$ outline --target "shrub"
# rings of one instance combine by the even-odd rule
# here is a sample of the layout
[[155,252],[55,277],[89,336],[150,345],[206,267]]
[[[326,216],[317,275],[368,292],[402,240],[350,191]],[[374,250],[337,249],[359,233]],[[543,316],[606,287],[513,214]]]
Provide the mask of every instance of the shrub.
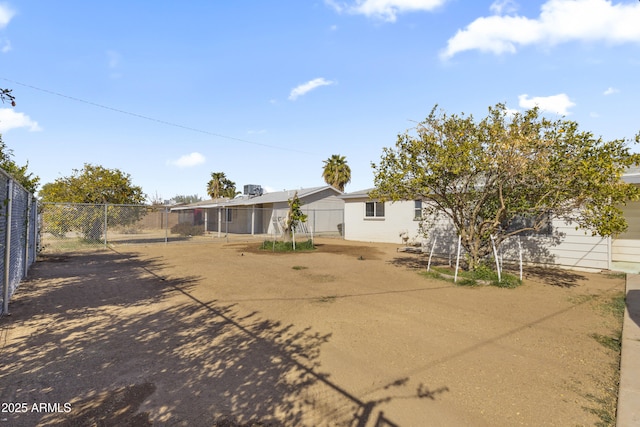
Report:
[[182,223],[174,225],[171,229],[171,233],[176,234],[183,236],[198,236],[204,234],[204,225],[194,225],[186,223]]
[[[262,250],[266,250],[278,252],[293,252],[293,242],[273,241],[265,240],[258,249]],[[307,251],[316,249],[315,248],[311,239],[301,242],[296,242],[296,246],[295,251]]]

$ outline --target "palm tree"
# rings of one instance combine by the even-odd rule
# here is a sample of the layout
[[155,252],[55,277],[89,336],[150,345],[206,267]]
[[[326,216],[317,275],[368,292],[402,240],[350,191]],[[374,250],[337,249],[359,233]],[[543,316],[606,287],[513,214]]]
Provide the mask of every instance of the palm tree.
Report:
[[220,198],[222,190],[224,180],[226,180],[226,176],[224,172],[211,172],[211,179],[207,185],[207,193],[212,199],[216,199]]
[[323,161],[324,165],[322,176],[327,184],[331,185],[342,192],[344,192],[345,185],[351,181],[351,170],[347,163],[345,156],[334,154],[328,159]]

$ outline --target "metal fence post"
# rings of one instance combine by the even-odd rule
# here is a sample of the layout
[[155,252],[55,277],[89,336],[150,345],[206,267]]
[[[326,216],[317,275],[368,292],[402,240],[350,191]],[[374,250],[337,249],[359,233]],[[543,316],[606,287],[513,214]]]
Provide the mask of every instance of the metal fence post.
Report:
[[165,214],[166,222],[165,220],[166,225],[165,230],[165,245],[168,241],[168,237],[169,221],[169,211],[170,213],[169,207],[165,207]]
[[7,200],[5,222],[5,252],[3,290],[3,308],[2,312],[6,315],[8,315],[9,292],[10,280],[10,263],[11,241],[11,223],[12,211],[13,189],[13,180],[9,178],[7,185]]
[[108,213],[107,212],[108,205],[106,202],[104,205],[104,243],[105,249],[107,246],[107,228],[108,224],[107,217]]
[[33,235],[31,259],[30,265],[36,261],[38,251],[40,243],[40,230],[39,226],[40,222],[39,211],[39,204],[36,198],[32,198],[32,211],[33,219],[32,217],[33,231]]
[[27,276],[29,265],[29,238],[30,224],[30,220],[32,205],[32,199],[30,195],[27,200],[27,205],[25,222],[25,226],[24,230],[25,238],[23,273],[23,277]]

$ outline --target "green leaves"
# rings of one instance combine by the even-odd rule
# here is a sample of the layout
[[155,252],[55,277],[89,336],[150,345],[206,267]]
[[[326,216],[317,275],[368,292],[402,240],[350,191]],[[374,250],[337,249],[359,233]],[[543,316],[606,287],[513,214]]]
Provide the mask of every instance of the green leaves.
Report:
[[345,156],[334,154],[328,159],[323,161],[324,165],[322,174],[323,178],[327,184],[332,186],[342,192],[344,192],[345,185],[349,183],[351,179],[351,170],[347,163]]
[[28,162],[23,166],[18,166],[13,159],[13,153],[11,149],[7,148],[5,144],[2,140],[2,136],[0,134],[0,167],[10,175],[28,191],[34,194],[37,189],[40,179],[39,177],[28,171]]
[[477,122],[472,116],[447,114],[433,109],[428,117],[413,130],[399,135],[394,148],[384,148],[380,163],[373,164],[375,189],[371,195],[376,198],[397,200],[421,197],[435,206],[452,221],[472,258],[476,260],[490,252],[489,238],[492,234],[498,243],[512,235],[541,230],[552,216],[572,221],[594,233],[606,236],[624,231],[626,224],[618,205],[640,197],[640,189],[621,181],[621,177],[627,167],[640,164],[640,154],[631,154],[626,140],[602,141],[588,132],[580,131],[577,123],[565,120],[552,121],[540,116],[540,111],[536,108],[520,113],[510,113],[503,103],[489,108],[488,116]]
[[113,204],[140,204],[144,202],[146,197],[141,188],[132,184],[130,175],[116,169],[108,169],[97,165],[85,164],[82,170],[73,170],[72,176],[59,178],[52,183],[46,183],[38,193],[43,202],[61,202],[102,204],[106,203]]
[[236,183],[227,178],[225,172],[211,172],[211,180],[207,184],[207,194],[213,199],[217,199],[223,197],[230,198],[234,198],[238,194],[239,194],[236,190]]

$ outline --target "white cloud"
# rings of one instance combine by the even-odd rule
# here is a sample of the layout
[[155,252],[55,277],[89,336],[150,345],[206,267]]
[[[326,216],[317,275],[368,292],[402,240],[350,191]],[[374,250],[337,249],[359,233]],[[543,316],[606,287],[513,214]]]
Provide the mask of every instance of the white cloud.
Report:
[[537,106],[541,111],[563,115],[568,115],[571,113],[567,110],[577,104],[573,103],[566,94],[562,93],[560,94],[544,97],[533,97],[529,98],[528,94],[519,95],[519,106],[523,108],[530,109]]
[[14,112],[16,110],[9,108],[0,108],[0,133],[17,128],[27,128],[31,132],[41,131],[42,129],[35,120],[34,121],[28,116],[23,113]]
[[180,168],[184,168],[193,167],[204,163],[206,160],[205,156],[197,152],[192,153],[188,154],[182,156],[176,160],[171,160],[166,163],[176,166]]
[[[461,52],[469,50],[477,50],[496,54],[515,53],[518,47],[537,44],[549,46],[572,41],[602,41],[613,44],[630,43],[640,43],[640,3],[636,2],[614,4],[609,0],[548,0],[542,5],[540,16],[534,19],[516,15],[512,16],[500,15],[478,18],[448,40],[447,46],[441,54],[441,59],[448,59]],[[510,11],[502,6],[511,2],[502,0],[492,4],[492,11]]]
[[492,3],[490,7],[490,11],[498,15],[515,13],[517,11],[518,7],[517,3],[513,0],[497,0]]
[[12,9],[10,7],[7,3],[0,3],[0,29],[6,27],[11,20],[15,15],[15,11]]
[[331,85],[335,83],[333,81],[329,81],[323,78],[317,78],[310,81],[300,85],[291,90],[290,94],[288,99],[292,101],[296,100],[300,96],[304,95],[310,91],[317,88],[317,87]]
[[619,92],[619,90],[615,88],[611,87],[610,87],[602,93],[606,96],[614,94]]
[[361,14],[370,17],[381,19],[388,22],[395,22],[398,14],[408,12],[425,11],[429,11],[441,6],[449,0],[357,0],[353,3],[349,3],[333,0],[325,0],[325,3],[331,7],[339,13]]
[[9,52],[12,48],[10,41],[7,39],[0,39],[0,52],[5,53]]

